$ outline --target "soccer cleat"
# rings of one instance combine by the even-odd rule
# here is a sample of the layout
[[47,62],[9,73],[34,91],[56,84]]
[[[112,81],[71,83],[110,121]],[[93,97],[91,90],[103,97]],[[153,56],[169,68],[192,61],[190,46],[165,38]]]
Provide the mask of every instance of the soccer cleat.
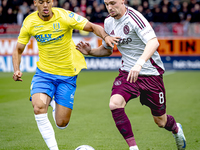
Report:
[[129,150],[138,150],[140,149],[136,146],[138,145],[133,146],[129,147]]
[[186,139],[183,132],[182,125],[179,123],[177,123],[178,129],[178,133],[177,134],[173,134],[173,135],[175,139],[178,150],[185,150],[186,148]]

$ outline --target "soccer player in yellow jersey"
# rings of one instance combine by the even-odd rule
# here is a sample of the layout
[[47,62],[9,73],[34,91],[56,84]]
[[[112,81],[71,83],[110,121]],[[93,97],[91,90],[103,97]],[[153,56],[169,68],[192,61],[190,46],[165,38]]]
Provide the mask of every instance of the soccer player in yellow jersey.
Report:
[[[77,75],[82,68],[86,68],[86,63],[82,54],[77,50],[72,38],[72,33],[73,29],[82,30],[92,32],[103,39],[109,46],[113,47],[114,44],[117,44],[118,38],[116,37],[111,37],[107,35],[102,27],[94,24],[78,14],[59,8],[52,8],[53,0],[34,0],[34,4],[37,8],[37,10],[25,18],[19,35],[17,44],[13,54],[13,64],[14,70],[13,79],[16,81],[22,81],[22,73],[20,69],[21,56],[27,43],[32,36],[36,38],[39,51],[39,60],[37,63],[37,68],[31,84],[31,98],[36,121],[40,132],[47,145],[50,150],[58,150],[57,144],[52,126],[47,116],[48,105],[51,103],[53,107],[53,113],[54,119],[58,128],[62,129],[66,128],[69,122],[73,106]],[[54,95],[54,101],[52,99]]]

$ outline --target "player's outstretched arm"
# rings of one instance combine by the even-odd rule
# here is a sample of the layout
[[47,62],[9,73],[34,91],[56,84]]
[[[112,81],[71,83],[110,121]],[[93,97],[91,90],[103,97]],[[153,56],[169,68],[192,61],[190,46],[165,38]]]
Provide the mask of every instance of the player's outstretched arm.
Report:
[[22,71],[21,73],[20,68],[21,56],[23,52],[26,45],[18,43],[17,44],[16,48],[13,52],[12,57],[13,66],[14,70],[13,79],[16,81],[22,81],[21,76],[22,78]]
[[81,42],[83,41],[79,42],[76,46],[76,49],[80,51],[81,53],[85,55],[89,55],[99,57],[110,56],[112,53],[112,49],[107,49],[102,45],[97,48],[91,49],[91,45],[89,43],[85,42]]
[[88,21],[83,30],[86,31],[92,32],[103,39],[106,43],[107,45],[113,48],[115,46],[113,45],[118,45],[117,41],[118,42],[120,38],[121,37],[112,37],[107,34],[104,30],[104,28],[99,25],[97,25]]

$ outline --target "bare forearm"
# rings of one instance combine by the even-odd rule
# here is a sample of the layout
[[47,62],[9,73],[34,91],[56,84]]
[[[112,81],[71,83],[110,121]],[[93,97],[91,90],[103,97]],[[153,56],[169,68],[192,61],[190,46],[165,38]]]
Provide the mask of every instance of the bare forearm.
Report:
[[97,57],[101,57],[110,56],[112,54],[112,50],[110,49],[105,49],[103,45],[100,46],[100,47],[92,49],[89,54],[89,55]]
[[140,58],[141,59],[145,60],[146,61],[152,56],[157,49],[159,45],[157,38],[154,38],[149,41],[148,42],[143,53]]
[[18,54],[17,50],[16,50],[13,52],[12,59],[14,72],[18,70],[20,70],[21,54]]
[[14,49],[12,56],[12,60],[13,64],[14,72],[18,70],[20,70],[21,56],[25,47],[25,45],[18,43],[17,44],[15,51]]
[[104,30],[104,28],[102,26],[94,24],[90,22],[88,22],[85,26],[83,30],[86,31],[92,32],[96,35],[102,38],[103,40],[105,36],[108,35]]
[[96,25],[95,24],[93,33],[100,37],[104,40],[106,40],[104,38],[108,35],[104,30],[104,28],[98,25]]

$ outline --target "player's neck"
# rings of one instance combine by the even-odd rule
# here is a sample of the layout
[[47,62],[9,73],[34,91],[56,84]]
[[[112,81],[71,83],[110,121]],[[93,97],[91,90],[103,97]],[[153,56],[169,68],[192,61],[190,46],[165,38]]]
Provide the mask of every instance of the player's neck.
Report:
[[127,8],[128,7],[124,6],[121,11],[120,15],[117,15],[119,16],[113,18],[117,19],[121,19],[119,18],[123,17],[127,10]]

